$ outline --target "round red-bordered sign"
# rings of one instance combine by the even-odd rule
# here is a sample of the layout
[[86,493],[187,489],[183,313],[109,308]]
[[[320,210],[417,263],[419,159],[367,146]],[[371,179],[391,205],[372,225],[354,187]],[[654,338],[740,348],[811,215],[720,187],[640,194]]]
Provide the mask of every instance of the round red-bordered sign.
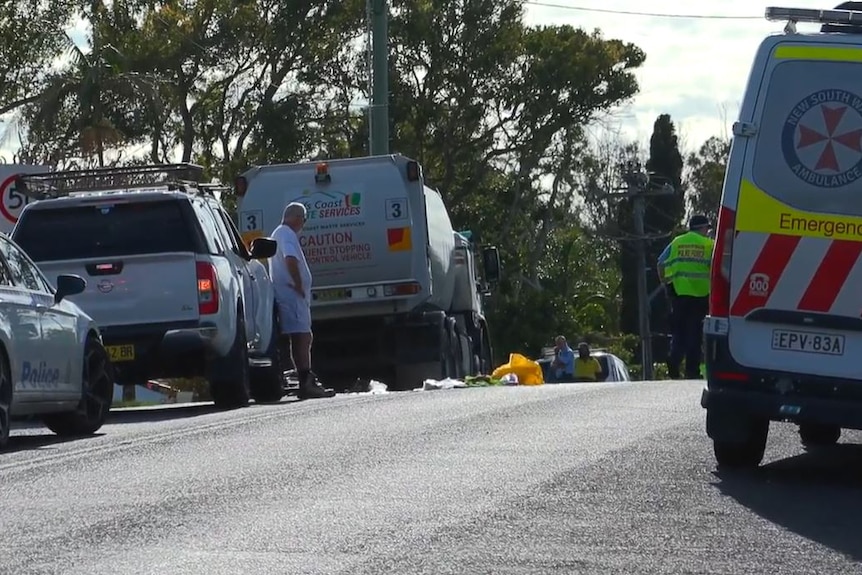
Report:
[[[20,212],[29,202],[29,198],[17,192],[18,196],[15,198],[11,195],[13,191],[15,180],[23,174],[13,174],[0,183],[0,214],[13,225],[17,223]],[[18,200],[18,205],[13,207],[8,204],[14,199]]]

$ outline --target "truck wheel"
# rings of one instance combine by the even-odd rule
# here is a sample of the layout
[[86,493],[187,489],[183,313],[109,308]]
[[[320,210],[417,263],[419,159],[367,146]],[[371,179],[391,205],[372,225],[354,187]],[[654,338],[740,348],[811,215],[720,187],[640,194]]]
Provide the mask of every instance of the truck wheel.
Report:
[[211,363],[209,376],[210,392],[216,407],[220,409],[233,409],[246,406],[249,400],[250,386],[250,371],[248,359],[248,351],[243,312],[240,306],[237,312],[236,330],[234,341],[230,350],[226,356],[216,359]]
[[768,435],[769,425],[769,420],[759,420],[750,422],[746,437],[741,441],[728,441],[716,439],[713,442],[714,454],[719,468],[741,469],[746,468],[757,468],[763,460]]
[[280,333],[279,316],[276,310],[273,317],[271,341],[265,353],[265,357],[271,361],[270,367],[251,368],[250,377],[250,396],[258,403],[272,403],[279,402],[285,394],[284,363],[281,359],[279,341]]
[[454,321],[450,321],[448,328],[449,353],[452,363],[452,370],[449,377],[459,380],[465,376],[464,370],[461,343],[461,339],[458,334],[457,328]]
[[109,414],[113,398],[114,376],[113,369],[104,346],[96,337],[89,336],[85,345],[83,363],[82,398],[76,411],[48,415],[43,418],[44,423],[51,431],[60,436],[77,436],[90,435],[98,431],[103,425]]
[[455,362],[452,351],[453,347],[453,342],[451,336],[451,331],[448,318],[441,323],[439,347],[441,355],[440,361],[441,363],[441,374],[440,379],[453,378],[457,378]]
[[837,443],[841,435],[841,430],[839,427],[814,424],[800,424],[799,428],[799,432],[802,443],[805,447],[817,447],[833,445]]
[[0,449],[3,449],[8,443],[11,427],[11,408],[13,388],[10,365],[4,349],[0,348]]
[[489,339],[488,332],[483,328],[481,332],[481,366],[480,370],[483,375],[490,375],[494,369],[491,347]]

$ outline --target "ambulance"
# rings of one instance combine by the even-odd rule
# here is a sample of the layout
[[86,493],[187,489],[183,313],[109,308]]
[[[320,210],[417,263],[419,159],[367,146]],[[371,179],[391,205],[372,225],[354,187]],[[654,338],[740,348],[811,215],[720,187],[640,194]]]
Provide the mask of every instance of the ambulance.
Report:
[[[796,423],[804,446],[811,448],[837,443],[843,429],[862,429],[862,2],[852,2],[831,10],[771,7],[766,9],[766,19],[786,23],[783,33],[766,37],[756,52],[733,136],[723,190],[712,265],[710,312],[704,323],[706,384],[700,403],[706,410],[706,429],[719,467],[757,467],[763,459],[771,421]],[[813,26],[812,32],[798,32],[796,24]]]

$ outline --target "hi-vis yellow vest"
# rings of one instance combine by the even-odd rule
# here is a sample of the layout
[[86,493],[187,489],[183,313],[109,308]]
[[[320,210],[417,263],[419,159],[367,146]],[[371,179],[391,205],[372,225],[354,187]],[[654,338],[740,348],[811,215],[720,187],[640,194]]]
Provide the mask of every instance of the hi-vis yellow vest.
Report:
[[670,251],[667,259],[664,263],[665,269],[665,279],[672,283],[675,293],[680,296],[704,297],[709,295],[710,287],[710,266],[714,244],[714,240],[694,232],[688,232],[675,238],[670,245]]

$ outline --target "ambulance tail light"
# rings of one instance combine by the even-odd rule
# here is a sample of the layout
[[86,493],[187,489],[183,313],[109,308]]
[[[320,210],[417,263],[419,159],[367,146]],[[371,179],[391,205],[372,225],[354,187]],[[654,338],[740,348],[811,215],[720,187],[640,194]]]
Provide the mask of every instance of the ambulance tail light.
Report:
[[219,309],[219,301],[216,271],[212,264],[205,262],[196,262],[196,268],[197,282],[198,286],[199,312],[200,315],[209,315],[218,313]]
[[405,283],[392,284],[384,286],[384,296],[388,297],[397,296],[405,296],[418,294],[421,290],[421,285],[417,282],[407,282]]
[[720,317],[729,317],[731,298],[730,276],[732,253],[735,234],[735,212],[723,206],[719,215],[716,235],[716,239],[711,266],[711,278],[709,312],[711,316]]

